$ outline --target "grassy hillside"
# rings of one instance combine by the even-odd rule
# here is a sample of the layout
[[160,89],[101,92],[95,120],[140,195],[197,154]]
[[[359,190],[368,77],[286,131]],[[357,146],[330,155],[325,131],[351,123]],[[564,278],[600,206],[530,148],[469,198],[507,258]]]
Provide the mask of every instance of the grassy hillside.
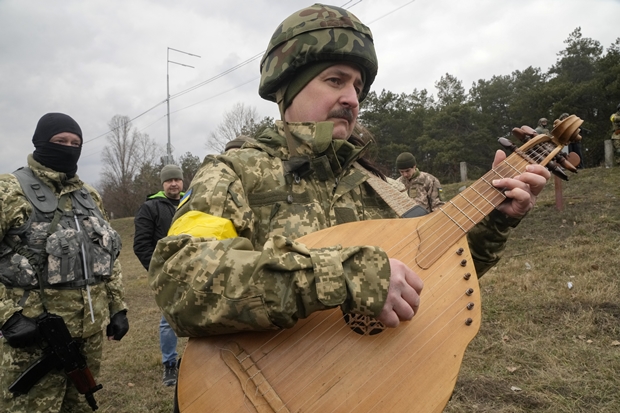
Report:
[[619,376],[620,366],[620,255],[617,250],[620,242],[620,169],[597,169],[581,171],[562,184],[564,211],[556,210],[553,177],[541,196],[534,211],[515,229],[502,261],[480,280],[483,300],[483,319],[481,331],[468,347],[454,395],[445,412],[620,412]]
[[[553,178],[542,194],[534,211],[514,230],[502,261],[481,279],[483,314],[481,331],[468,347],[453,397],[445,411],[450,413],[465,412],[618,412],[620,408],[620,307],[620,207],[620,168],[608,169],[595,168],[582,171],[563,184],[564,211],[556,210]],[[133,218],[113,221],[123,238],[122,264],[129,307],[130,332],[120,343],[106,342],[101,381],[105,388],[96,394],[102,412],[171,412],[173,390],[161,386],[161,363],[158,342],[158,322],[160,315],[146,281],[146,273],[133,254]],[[446,195],[454,196],[462,183],[444,187]],[[179,347],[180,352],[186,340],[181,340]]]

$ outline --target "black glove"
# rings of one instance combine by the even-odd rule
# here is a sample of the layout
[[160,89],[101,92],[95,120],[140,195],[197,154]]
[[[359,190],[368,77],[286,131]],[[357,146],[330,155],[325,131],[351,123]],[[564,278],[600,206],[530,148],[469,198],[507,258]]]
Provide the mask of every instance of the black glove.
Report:
[[120,341],[125,335],[129,329],[129,325],[128,320],[126,316],[126,310],[122,310],[113,315],[111,318],[110,324],[107,326],[106,331],[107,336],[109,337],[113,336],[113,339]]
[[39,343],[40,337],[38,327],[35,319],[23,315],[21,311],[14,313],[4,324],[0,329],[4,337],[9,345],[15,348],[21,348],[33,345]]

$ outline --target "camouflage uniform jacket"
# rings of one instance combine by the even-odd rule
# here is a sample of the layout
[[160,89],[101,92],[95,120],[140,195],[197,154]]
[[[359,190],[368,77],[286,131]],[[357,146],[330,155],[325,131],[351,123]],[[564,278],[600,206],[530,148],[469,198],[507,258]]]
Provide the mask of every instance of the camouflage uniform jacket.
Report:
[[620,165],[620,130],[619,130],[612,132],[611,137],[610,137],[613,149],[613,153],[614,161],[615,165]]
[[[155,291],[157,303],[178,336],[203,336],[241,331],[287,328],[318,310],[340,306],[343,311],[377,316],[381,311],[389,284],[390,269],[387,254],[376,246],[340,247],[310,249],[294,240],[299,237],[343,222],[396,217],[395,213],[366,183],[366,175],[350,166],[366,148],[356,148],[345,141],[331,140],[332,123],[290,123],[290,128],[299,146],[298,151],[310,161],[308,165],[289,158],[281,122],[277,122],[278,131],[268,129],[253,143],[246,143],[243,149],[206,157],[180,204],[167,237],[159,241],[150,264],[149,283]],[[498,219],[477,230],[481,253],[476,254],[481,272],[495,263],[507,237],[508,225]]]
[[610,116],[610,119],[612,123],[614,131],[619,133],[620,134],[619,130],[620,132],[620,111],[617,111]]
[[620,110],[611,115],[610,119],[612,123],[614,130],[611,135],[611,141],[614,149],[615,161],[617,164],[620,163]]
[[433,211],[444,204],[441,198],[442,189],[439,180],[431,174],[417,170],[410,179],[402,176],[397,180],[405,186],[407,194],[418,204],[425,208],[429,212]]
[[[48,311],[63,317],[73,337],[89,337],[103,330],[109,322],[110,314],[126,309],[120,264],[116,259],[111,277],[105,282],[90,286],[90,292],[95,322],[91,322],[91,314],[86,289],[45,289],[45,304]],[[18,228],[27,222],[32,212],[32,206],[25,196],[17,179],[12,174],[2,174],[0,178],[0,240],[4,238],[11,228]],[[22,310],[24,315],[36,318],[43,310],[39,288],[26,291],[20,288],[12,288],[0,283],[0,326],[15,312]],[[58,197],[84,187],[88,190],[100,210],[104,211],[102,201],[95,189],[85,184],[76,176],[67,180],[64,174],[54,171],[39,164],[29,154],[28,166]],[[71,207],[70,203],[66,207],[68,211]]]

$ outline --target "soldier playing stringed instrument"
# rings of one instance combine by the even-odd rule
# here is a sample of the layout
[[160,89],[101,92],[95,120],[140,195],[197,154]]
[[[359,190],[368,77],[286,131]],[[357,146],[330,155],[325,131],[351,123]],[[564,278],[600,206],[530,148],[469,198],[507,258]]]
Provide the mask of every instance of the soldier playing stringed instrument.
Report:
[[[364,157],[369,146],[351,136],[361,104],[376,77],[378,65],[371,30],[349,12],[337,7],[316,4],[292,14],[277,27],[261,63],[260,96],[278,104],[281,116],[274,129],[267,129],[253,142],[245,143],[242,149],[207,157],[180,204],[167,237],[159,241],[149,268],[149,282],[156,294],[156,301],[179,336],[200,337],[248,331],[278,331],[291,328],[317,311],[340,308],[343,313],[373,317],[389,327],[397,327],[401,321],[412,320],[418,311],[423,280],[400,259],[392,258],[390,252],[372,244],[355,244],[344,247],[338,242],[312,249],[297,239],[323,229],[360,221],[394,218],[399,216],[368,183],[369,176],[380,175]],[[522,172],[509,177],[496,176],[491,185],[502,189],[503,199],[468,235],[476,274],[481,275],[498,261],[510,231],[533,207],[550,174],[542,165],[527,165]],[[186,352],[181,365],[179,395],[181,391],[184,363],[193,364]],[[222,377],[204,365],[210,383]],[[499,165],[507,156],[498,150],[493,165]],[[206,391],[211,384],[198,380],[195,385]],[[365,167],[365,173],[354,166],[359,163]],[[184,402],[181,397],[182,408],[195,399]]]

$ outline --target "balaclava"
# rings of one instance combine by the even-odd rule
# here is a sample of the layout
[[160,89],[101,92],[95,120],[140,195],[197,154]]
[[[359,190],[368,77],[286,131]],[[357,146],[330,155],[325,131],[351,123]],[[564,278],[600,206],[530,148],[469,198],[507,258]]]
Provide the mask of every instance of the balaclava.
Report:
[[32,140],[35,147],[33,154],[34,160],[51,169],[56,171],[65,173],[68,178],[72,178],[77,173],[77,163],[81,153],[81,147],[75,147],[62,145],[50,142],[51,137],[63,132],[75,133],[82,141],[82,132],[80,127],[75,120],[66,114],[58,113],[48,113],[41,117],[37,125]]

